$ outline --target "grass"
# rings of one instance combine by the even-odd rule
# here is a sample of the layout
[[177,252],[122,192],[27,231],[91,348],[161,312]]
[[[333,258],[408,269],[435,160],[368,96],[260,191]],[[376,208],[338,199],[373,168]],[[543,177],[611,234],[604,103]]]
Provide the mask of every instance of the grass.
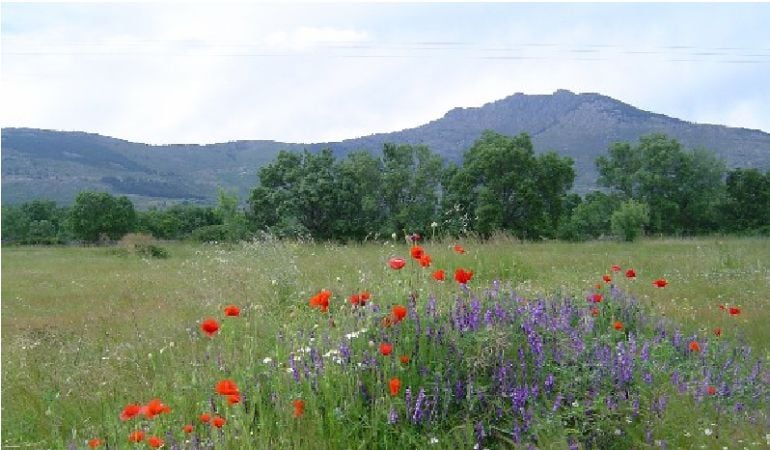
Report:
[[[409,249],[403,242],[343,246],[328,244],[268,242],[233,246],[169,244],[170,258],[158,260],[119,255],[107,248],[4,248],[2,260],[2,403],[3,447],[64,448],[98,435],[124,447],[128,426],[116,418],[125,404],[158,397],[173,407],[172,413],[155,420],[150,431],[179,430],[183,421],[190,422],[213,403],[228,414],[227,435],[205,435],[221,448],[290,448],[355,448],[353,441],[386,448],[423,447],[434,437],[466,449],[473,446],[475,420],[485,415],[477,406],[449,409],[457,413],[430,429],[415,425],[394,431],[380,424],[387,423],[388,399],[374,396],[374,405],[340,402],[341,395],[355,396],[361,380],[369,387],[383,383],[384,372],[359,372],[330,364],[314,382],[295,383],[287,373],[290,354],[314,339],[329,340],[328,349],[354,327],[368,327],[370,340],[382,337],[371,330],[374,317],[354,316],[343,304],[347,295],[368,289],[376,305],[406,304],[409,294],[415,292],[421,314],[430,294],[439,299],[439,314],[450,315],[459,289],[452,280],[440,286],[412,263],[398,274],[385,266],[389,256],[408,257]],[[462,242],[468,253],[456,255],[447,243],[425,243],[435,266],[453,272],[455,267],[470,268],[476,273],[470,286],[480,292],[497,279],[524,298],[571,296],[583,299],[613,264],[636,268],[637,281],[618,280],[653,317],[664,317],[682,328],[684,334],[707,338],[715,327],[723,328],[723,340],[737,346],[745,342],[766,366],[770,357],[770,240],[721,238],[647,240],[637,243],[520,243],[500,238],[492,242]],[[767,423],[726,425],[708,411],[695,422],[687,415],[701,403],[690,404],[690,397],[672,395],[666,414],[653,431],[673,445],[688,446],[695,442],[719,449],[726,441],[765,444],[762,432]],[[251,404],[242,406],[250,415],[222,407],[211,393],[213,380],[228,376],[238,380]],[[463,354],[482,367],[491,343],[516,339],[506,331],[499,335],[485,332],[456,338]],[[223,320],[222,333],[215,339],[202,338],[197,325],[203,317],[220,317],[223,306],[232,303],[243,308],[243,318]],[[561,448],[572,431],[562,422],[540,428],[540,447]],[[430,370],[447,371],[448,350],[424,345],[413,356],[431,360]],[[330,315],[308,309],[308,298],[324,287],[333,291]],[[411,348],[419,343],[411,324],[392,330],[386,337]],[[301,423],[285,413],[292,397],[307,399],[305,423]],[[513,445],[504,433],[488,427],[485,444],[505,448]],[[416,387],[422,379],[412,371],[393,366],[388,373],[401,374],[405,385]],[[740,305],[743,314],[732,318],[719,309],[719,304]],[[671,283],[664,289],[654,288],[650,281],[663,276]],[[628,425],[636,440],[643,443],[643,429]],[[704,432],[715,428],[724,434],[721,441]],[[541,423],[555,418],[543,412]],[[367,354],[364,341],[356,351]],[[642,399],[654,395],[641,389]]]

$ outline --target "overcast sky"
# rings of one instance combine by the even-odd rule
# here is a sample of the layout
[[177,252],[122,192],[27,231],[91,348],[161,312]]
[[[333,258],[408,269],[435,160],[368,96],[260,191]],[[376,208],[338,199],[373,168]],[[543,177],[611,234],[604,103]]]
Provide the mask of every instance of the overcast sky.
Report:
[[196,5],[170,4],[2,4],[1,25],[2,125],[88,131],[145,143],[206,143],[245,139],[268,139],[303,143],[329,141],[413,127],[438,118],[455,106],[478,106],[516,93],[549,94],[558,89],[606,94],[640,108],[691,121],[770,130],[770,4],[719,5],[477,4]]

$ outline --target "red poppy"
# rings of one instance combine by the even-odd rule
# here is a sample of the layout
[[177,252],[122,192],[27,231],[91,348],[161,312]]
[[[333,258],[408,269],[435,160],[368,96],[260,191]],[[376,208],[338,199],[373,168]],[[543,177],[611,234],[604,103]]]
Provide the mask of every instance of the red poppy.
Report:
[[701,350],[701,348],[698,342],[696,341],[691,341],[688,347],[690,351],[695,352],[700,352]]
[[206,413],[204,413],[199,416],[199,420],[203,423],[206,423],[210,422],[211,418],[210,414]]
[[299,399],[295,399],[294,401],[293,399],[293,417],[297,418],[302,416],[304,413],[305,404],[304,400]]
[[603,295],[599,293],[594,293],[593,295],[592,293],[591,300],[595,303],[600,303],[603,299]]
[[228,306],[224,308],[224,310],[225,316],[236,317],[240,315],[240,310],[237,306],[233,305],[228,305]]
[[329,300],[331,296],[331,292],[325,289],[323,289],[309,300],[309,304],[311,307],[315,307],[319,308],[322,312],[327,312],[329,305]]
[[163,413],[171,413],[171,408],[164,404],[157,398],[152,400],[146,405],[142,409],[145,417],[149,419],[153,419],[157,415]]
[[412,258],[417,260],[421,259],[424,254],[424,250],[421,246],[415,245],[413,246],[412,246],[410,251],[411,255]]
[[131,419],[140,413],[141,409],[140,405],[134,404],[128,404],[123,410],[120,415],[120,420],[125,421]]
[[228,400],[227,400],[229,405],[232,405],[240,403],[240,399],[241,399],[240,395],[236,394],[233,394],[228,396]]
[[361,298],[359,294],[354,294],[349,297],[349,302],[353,305],[358,306],[361,300]]
[[721,328],[718,327],[713,330],[714,334],[716,337],[720,337],[722,333],[722,332]]
[[406,262],[403,258],[398,257],[394,257],[389,259],[388,263],[390,267],[391,268],[395,270],[399,270],[403,268],[405,266]]
[[193,432],[194,428],[192,424],[186,424],[183,428],[184,433],[186,433],[188,434]]
[[464,254],[465,252],[464,248],[461,245],[457,244],[453,246],[453,249],[454,251],[459,254]]
[[634,269],[631,268],[626,271],[626,277],[630,279],[635,279],[636,277],[636,273]]
[[430,255],[426,254],[424,254],[420,257],[419,262],[420,266],[426,268],[430,266],[431,264],[431,259]]
[[442,269],[440,269],[433,272],[432,276],[435,280],[440,281],[445,281],[445,271]]
[[165,442],[164,441],[164,440],[156,436],[152,436],[148,438],[148,445],[153,448],[159,448],[163,446]]
[[613,272],[617,272],[621,271],[621,266],[617,265],[612,265],[611,270]]
[[594,317],[598,317],[600,312],[598,308],[594,307],[592,307],[591,310],[591,315]]
[[102,445],[102,443],[101,439],[97,438],[93,438],[88,441],[88,446],[93,449],[94,448],[96,448]]
[[220,428],[226,423],[226,419],[222,418],[222,417],[218,415],[213,418],[212,423],[216,428]]
[[719,309],[724,311],[726,308],[724,304],[720,304],[719,307]]
[[407,313],[407,308],[401,305],[394,305],[392,308],[392,314],[395,322],[399,322],[404,319]]
[[734,315],[732,316],[738,315],[741,313],[741,309],[736,307],[730,307],[728,311],[730,315]]
[[410,361],[410,357],[407,355],[404,355],[400,356],[400,362],[405,365],[407,365]]
[[389,343],[381,343],[379,347],[380,351],[383,356],[388,356],[392,353],[393,347],[393,345]]
[[371,295],[369,291],[364,291],[360,293],[360,299],[362,303],[362,305],[369,300]]
[[623,326],[622,322],[618,321],[615,321],[613,326],[615,330],[621,331],[622,329],[623,331]]
[[668,283],[666,279],[665,278],[661,278],[654,281],[653,280],[653,285],[659,288],[664,288]]
[[389,381],[390,392],[391,396],[397,396],[399,392],[401,386],[401,382],[400,379],[396,378],[391,378],[390,383]]
[[455,272],[455,276],[454,277],[457,282],[461,284],[467,284],[472,278],[474,274],[473,271],[467,271],[461,268],[457,268]]
[[144,431],[140,430],[136,430],[132,432],[131,432],[128,437],[129,442],[133,442],[136,443],[144,441],[145,435]]
[[610,283],[612,280],[611,276],[607,274],[606,274],[602,276],[603,281],[606,283]]
[[210,337],[212,337],[218,332],[220,328],[219,324],[216,320],[212,318],[208,318],[201,323],[201,330],[205,333]]
[[227,396],[232,395],[239,395],[239,390],[237,384],[233,380],[227,379],[223,379],[217,383],[215,390],[218,394]]
[[715,395],[717,392],[716,388],[714,386],[710,385],[707,388],[707,393],[710,395]]

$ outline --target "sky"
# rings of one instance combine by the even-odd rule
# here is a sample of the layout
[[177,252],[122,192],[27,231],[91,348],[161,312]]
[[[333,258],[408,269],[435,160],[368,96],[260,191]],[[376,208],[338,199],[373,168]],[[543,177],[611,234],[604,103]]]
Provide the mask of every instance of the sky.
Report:
[[223,142],[246,139],[266,139],[296,143],[325,142],[414,127],[439,118],[452,108],[477,106],[515,94],[550,94],[558,89],[605,94],[640,108],[694,122],[770,130],[770,4],[349,4],[332,4],[110,3],[3,3],[0,9],[0,117],[2,127],[28,127],[91,132],[150,144]]

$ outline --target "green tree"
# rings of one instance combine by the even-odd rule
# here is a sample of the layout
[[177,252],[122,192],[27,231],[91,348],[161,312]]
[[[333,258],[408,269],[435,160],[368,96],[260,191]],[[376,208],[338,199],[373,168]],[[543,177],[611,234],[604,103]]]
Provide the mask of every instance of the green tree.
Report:
[[633,200],[627,200],[621,204],[617,210],[611,215],[611,228],[614,234],[619,237],[628,242],[635,241],[642,231],[642,227],[649,221],[649,209],[647,205]]
[[381,192],[382,182],[382,170],[381,161],[366,152],[352,152],[337,165],[337,218],[334,225],[334,233],[336,237],[362,240],[371,235],[377,234],[387,218],[384,212],[384,200]]
[[729,172],[726,179],[726,190],[727,196],[724,208],[723,227],[728,231],[738,231],[757,230],[770,227],[770,171],[764,174],[756,169],[736,169]]
[[114,240],[118,239],[133,229],[136,219],[136,215],[133,205],[129,199],[124,196],[116,198],[107,193],[85,191],[78,194],[70,211],[69,219],[73,234],[78,239],[89,242],[96,242],[104,235]]
[[605,193],[596,191],[587,194],[583,200],[572,210],[572,214],[560,224],[559,233],[559,238],[574,241],[582,241],[597,238],[611,233],[611,217],[614,211],[619,207],[621,200],[619,195],[609,195]]
[[230,242],[235,242],[247,238],[247,223],[245,214],[241,212],[238,206],[238,198],[236,193],[229,193],[220,187],[218,190],[218,204],[215,211],[222,220],[222,227],[224,231],[225,239]]

